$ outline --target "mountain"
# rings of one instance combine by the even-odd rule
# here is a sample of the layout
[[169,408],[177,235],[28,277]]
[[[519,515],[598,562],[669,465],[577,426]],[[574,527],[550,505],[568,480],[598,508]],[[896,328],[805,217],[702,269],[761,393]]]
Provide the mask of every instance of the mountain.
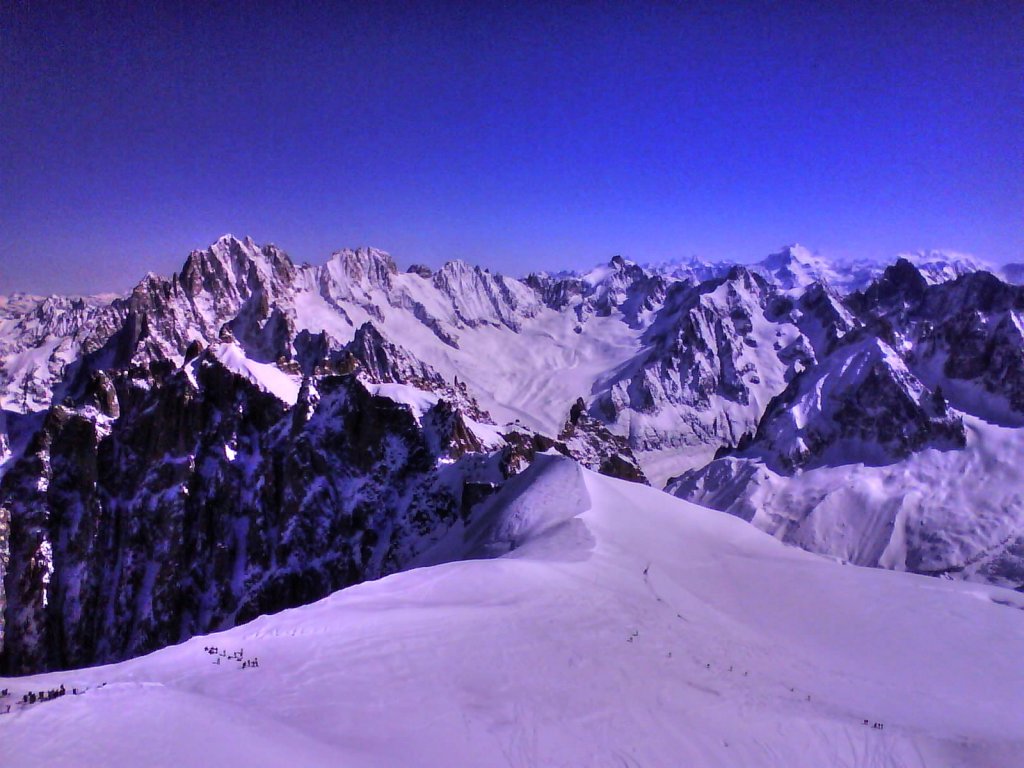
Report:
[[[188,256],[179,272],[167,278],[148,274],[126,297],[12,297],[0,306],[0,605],[0,669],[18,673],[116,661],[271,612],[315,601],[342,587],[412,567],[545,450],[553,450],[603,474],[668,488],[674,493],[741,516],[795,544],[860,563],[1020,586],[1023,582],[1020,503],[1024,490],[1013,466],[1020,451],[1023,356],[1019,290],[986,272],[969,272],[949,281],[904,259],[874,275],[861,263],[837,265],[794,246],[755,264],[642,265],[619,256],[587,273],[534,274],[518,280],[460,262],[401,270],[387,253],[369,248],[339,250],[323,265],[297,265],[279,248],[229,236]],[[877,492],[840,490],[863,475]],[[952,482],[964,471],[977,481]]]
[[1018,285],[1024,284],[1024,263],[1006,263],[1000,271],[1000,274],[1006,282]]
[[824,283],[841,293],[847,293],[866,287],[885,267],[871,260],[856,260],[836,263],[797,244],[793,244],[753,265],[753,269],[784,291],[798,294],[815,283]]
[[849,296],[847,303],[859,326],[815,366],[799,374],[770,406],[751,438],[702,467],[688,471],[668,484],[670,493],[741,516],[783,540],[858,564],[989,581],[1018,589],[1024,588],[1024,489],[1019,469],[1024,453],[1024,324],[1024,289],[1009,285],[987,272],[972,272],[945,283],[932,283],[919,267],[901,259],[863,292]]
[[915,265],[926,281],[932,284],[936,284],[953,280],[961,276],[983,271],[995,273],[996,269],[989,263],[970,255],[950,251],[934,250],[927,250],[914,253],[907,253],[899,254],[898,259],[904,259]]
[[[455,357],[474,349],[480,371],[488,360],[480,352],[492,337],[518,336],[520,325],[546,309],[532,289],[462,264],[450,264],[428,279],[421,273],[400,274],[388,255],[373,250],[339,251],[323,268],[297,267],[278,249],[228,237],[189,256],[181,272],[168,279],[148,275],[129,296],[105,305],[67,301],[68,317],[35,307],[13,320],[17,343],[78,352],[79,357],[43,367],[30,380],[50,389],[54,402],[42,411],[10,414],[0,492],[4,612],[2,667],[11,672],[86,665],[126,658],[264,613],[316,600],[341,587],[402,569],[473,506],[531,460],[535,450],[574,451],[590,467],[644,481],[627,443],[584,415],[566,413],[551,439],[516,424],[501,429],[436,347]],[[421,345],[418,356],[385,336],[380,328]],[[422,334],[402,333],[403,323],[416,323]],[[497,402],[486,389],[475,388],[492,408]],[[440,360],[447,377],[422,358]],[[424,337],[435,354],[422,354]]]
[[722,442],[734,442],[754,426],[771,398],[782,389],[789,367],[802,356],[800,331],[781,308],[777,290],[755,272],[736,266],[725,276],[694,285],[687,282],[675,283],[667,293],[663,305],[640,339],[640,352],[596,384],[590,412],[628,437],[644,464],[657,477],[665,474],[665,468],[706,461]]
[[[272,766],[596,765],[785,766],[1016,765],[1023,747],[1022,596],[1000,589],[850,567],[778,543],[737,519],[688,504],[654,490],[589,473],[568,460],[541,454],[530,470],[515,478],[440,543],[443,555],[488,557],[423,567],[350,588],[317,602],[117,665],[1,680],[14,705],[2,724],[5,765]],[[24,693],[61,687],[69,693],[54,700],[20,705]]]

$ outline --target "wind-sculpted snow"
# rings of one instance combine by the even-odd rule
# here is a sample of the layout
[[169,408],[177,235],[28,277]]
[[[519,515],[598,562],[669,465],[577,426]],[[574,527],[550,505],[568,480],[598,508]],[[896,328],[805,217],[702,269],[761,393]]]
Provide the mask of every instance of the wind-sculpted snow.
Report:
[[463,531],[453,530],[434,552],[428,553],[423,561],[499,556],[528,546],[530,556],[538,557],[542,551],[552,557],[573,559],[585,556],[595,541],[579,517],[592,506],[582,467],[558,454],[538,454],[527,470],[508,481],[498,494],[481,507],[469,525]]
[[297,401],[301,383],[298,377],[285,373],[275,366],[250,360],[236,343],[214,344],[210,349],[214,358],[229,370],[241,376],[255,385],[263,391],[271,393],[288,406],[293,406]]
[[[735,518],[687,504],[651,489],[601,477],[546,456],[505,506],[508,521],[578,523],[591,537],[583,558],[573,538],[535,531],[505,556],[420,568],[340,591],[323,600],[116,665],[0,681],[11,693],[12,714],[0,716],[5,766],[76,765],[225,766],[612,766],[619,765],[765,768],[1015,766],[1024,747],[1024,670],[1024,601],[1003,589],[846,566],[781,545]],[[69,693],[52,701],[20,705],[22,695],[64,685]]]

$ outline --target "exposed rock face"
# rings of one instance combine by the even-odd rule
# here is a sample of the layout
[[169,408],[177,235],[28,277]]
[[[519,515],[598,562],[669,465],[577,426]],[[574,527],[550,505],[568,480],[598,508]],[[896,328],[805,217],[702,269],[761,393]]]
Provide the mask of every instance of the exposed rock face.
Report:
[[587,413],[585,401],[580,398],[570,411],[570,416],[559,436],[559,441],[565,445],[565,454],[574,458],[585,467],[606,475],[644,484],[649,484],[632,451],[626,438],[612,433],[604,424]]
[[92,352],[106,341],[123,320],[125,308],[122,302],[91,298],[46,297],[41,299],[16,294],[0,306],[0,408],[16,412],[38,411],[62,396],[64,379],[81,355]]
[[860,314],[870,319],[877,332],[905,349],[908,366],[931,386],[940,387],[954,406],[966,411],[1017,424],[1024,423],[1024,287],[1006,284],[988,272],[973,272],[946,283],[927,284],[909,263],[902,260],[887,271],[882,280],[868,292],[851,297],[851,303]]
[[684,270],[671,274],[648,270],[620,256],[614,256],[606,266],[583,276],[573,274],[554,275],[532,274],[524,282],[538,293],[544,305],[557,311],[570,311],[583,323],[590,317],[608,317],[617,313],[632,327],[640,329],[646,326],[663,303],[668,285],[692,277],[691,273]]
[[753,431],[770,399],[782,390],[793,366],[811,355],[787,304],[779,304],[774,288],[758,275],[744,268],[734,268],[726,277],[694,285],[679,282],[670,289],[663,306],[644,335],[642,352],[609,379],[592,403],[591,413],[627,435],[636,451],[675,451],[681,465],[688,457],[707,458],[721,444],[735,444],[745,434]]
[[488,454],[454,408],[442,401],[418,421],[408,406],[370,394],[354,375],[321,377],[303,390],[301,406],[292,409],[205,355],[194,366],[195,385],[183,369],[158,382],[119,377],[121,416],[115,420],[91,408],[52,408],[42,430],[0,483],[0,507],[11,520],[3,667],[9,673],[103,662],[145,652],[193,635],[321,597],[341,587],[398,570],[465,513],[463,492],[467,484],[500,482],[499,454]]
[[337,353],[332,354],[329,365],[344,372],[357,372],[374,382],[391,382],[410,385],[422,390],[437,392],[478,421],[492,422],[490,415],[482,409],[467,389],[464,383],[456,380],[450,384],[436,371],[428,365],[416,359],[410,352],[386,340],[372,323],[366,323],[358,328],[352,340]]
[[[513,331],[542,306],[533,288],[456,262],[429,276],[413,274],[450,302],[450,313],[431,295],[432,310],[404,285],[390,256],[371,249],[338,252],[324,268],[297,267],[278,249],[228,237],[189,256],[181,272],[168,280],[148,275],[128,297],[106,305],[70,300],[63,315],[54,299],[23,311],[7,306],[12,347],[53,342],[67,357],[60,367],[28,380],[39,386],[37,397],[20,400],[21,409],[47,404],[34,424],[24,417],[21,430],[0,429],[3,466],[0,482],[1,668],[12,673],[97,663],[142,653],[190,636],[322,597],[335,589],[402,568],[553,440],[537,436],[537,444],[517,458],[515,440],[505,442],[462,380],[447,377],[381,332],[375,323],[395,308],[408,312],[447,347],[457,348],[456,334],[466,328],[491,327]],[[595,469],[642,477],[622,440],[591,436],[600,424],[574,426],[571,437],[595,459]],[[334,312],[310,327],[308,305]]]
[[833,465],[852,462],[887,463],[904,458],[928,446],[952,449],[964,447],[966,439],[962,420],[950,413],[942,396],[930,391],[911,374],[894,350],[879,339],[869,338],[852,341],[835,350],[832,355],[793,379],[784,392],[773,400],[759,424],[753,440],[765,453],[772,470],[787,472],[823,464]]

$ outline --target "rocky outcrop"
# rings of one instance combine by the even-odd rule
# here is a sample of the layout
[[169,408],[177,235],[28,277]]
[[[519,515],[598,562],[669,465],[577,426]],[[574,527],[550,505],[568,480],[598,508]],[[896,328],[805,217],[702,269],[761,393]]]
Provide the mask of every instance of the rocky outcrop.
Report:
[[585,401],[581,397],[572,407],[569,417],[557,439],[565,446],[565,453],[586,467],[605,475],[643,484],[650,484],[633,453],[626,438],[612,433],[605,425],[587,412]]
[[737,449],[760,456],[773,471],[791,473],[799,469],[856,462],[883,464],[895,462],[927,447],[955,449],[965,446],[966,436],[962,420],[949,410],[941,392],[931,391],[913,376],[893,349],[880,340],[870,337],[850,340],[813,367],[793,378],[785,390],[770,403],[754,434]]
[[183,368],[160,380],[147,380],[143,389],[125,373],[116,378],[120,415],[115,420],[92,407],[54,407],[23,456],[0,480],[0,510],[10,525],[2,664],[8,673],[99,663],[124,658],[265,613],[317,599],[343,586],[398,570],[469,510],[462,495],[468,486],[479,499],[479,486],[500,480],[500,454],[488,454],[455,408],[441,401],[419,421],[407,406],[370,394],[355,375],[328,375],[308,384],[294,410],[204,355],[194,367],[194,384]]
[[941,388],[954,406],[962,410],[1014,425],[1024,424],[1024,287],[1007,284],[988,272],[970,272],[950,282],[930,284],[911,263],[902,260],[887,270],[882,279],[868,291],[851,297],[850,303],[875,333],[904,350],[909,369],[934,388]]
[[704,466],[690,470],[669,483],[668,490],[680,496],[739,516],[787,542],[859,564],[986,581],[1024,589],[1021,547],[1024,536],[1024,506],[1018,466],[1024,458],[1024,441],[1011,429],[1022,422],[1018,410],[1019,369],[1024,343],[1020,330],[1021,291],[982,271],[969,272],[951,281],[934,282],[909,260],[900,260],[867,289],[842,300],[822,292],[806,292],[796,305],[805,313],[797,322],[814,344],[814,364],[797,373],[766,410],[755,431]]

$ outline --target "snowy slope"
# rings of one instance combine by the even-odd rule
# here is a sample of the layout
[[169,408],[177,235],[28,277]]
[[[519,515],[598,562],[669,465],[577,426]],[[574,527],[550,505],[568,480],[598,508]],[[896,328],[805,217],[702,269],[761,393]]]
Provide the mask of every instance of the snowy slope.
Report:
[[233,343],[225,343],[212,345],[210,350],[213,357],[227,369],[239,375],[265,392],[272,394],[288,406],[295,406],[302,381],[294,375],[289,375],[276,366],[250,360],[239,346]]
[[796,295],[817,282],[826,283],[835,290],[843,294],[864,288],[883,271],[885,266],[870,260],[833,261],[798,244],[792,244],[754,264],[750,268],[778,286],[781,290]]
[[856,563],[1024,588],[1024,420],[1024,291],[982,271],[967,273],[952,281],[934,282],[909,260],[900,260],[866,291],[846,299],[847,320],[821,303],[824,333],[807,333],[827,341],[816,345],[814,365],[795,375],[759,421],[756,432],[703,467],[687,471],[668,484],[667,490],[691,501],[735,514],[786,542]]
[[[371,248],[337,251],[324,265],[296,265],[279,248],[229,236],[189,255],[180,272],[168,278],[148,275],[123,299],[11,297],[0,310],[0,669],[26,672],[119,659],[272,610],[315,600],[342,586],[401,569],[539,452],[554,446],[593,470],[658,485],[689,470],[702,476],[683,495],[753,520],[783,540],[854,562],[1024,587],[1023,484],[1018,462],[1024,442],[1024,294],[957,254],[923,254],[915,263],[902,259],[861,292],[847,293],[877,273],[878,265],[836,264],[795,245],[750,266],[689,262],[649,269],[619,256],[587,273],[537,274],[518,280],[460,262],[402,272],[388,254]],[[965,428],[959,413],[991,421]],[[381,453],[367,463],[367,445]]]
[[597,385],[591,411],[629,439],[644,470],[655,485],[661,488],[670,475],[708,462],[721,444],[735,444],[744,433],[752,432],[771,399],[783,390],[794,363],[807,355],[807,344],[790,314],[775,311],[776,290],[755,273],[739,266],[720,279],[707,281],[696,287],[679,283],[670,289],[663,305],[643,335],[641,349],[634,358],[602,379]]
[[[730,766],[1020,766],[1024,735],[1024,615],[1021,595],[998,589],[841,565],[782,545],[735,518],[693,506],[650,489],[596,476],[565,460],[542,457],[516,487],[509,487],[471,524],[468,538],[446,544],[454,550],[488,543],[506,556],[423,568],[344,590],[324,600],[114,666],[0,681],[18,701],[25,691],[67,685],[90,690],[0,715],[0,756],[5,766],[227,766]],[[214,662],[204,646],[259,658],[259,668]]]
[[836,466],[814,466],[789,476],[762,456],[726,456],[670,485],[670,491],[693,501],[737,515],[783,541],[857,564],[985,581],[1020,589],[1024,555],[1024,498],[1021,487],[1024,446],[1019,430],[991,424],[972,416],[962,415],[966,429],[966,446],[958,451],[929,448],[898,460],[883,462],[850,461]]

